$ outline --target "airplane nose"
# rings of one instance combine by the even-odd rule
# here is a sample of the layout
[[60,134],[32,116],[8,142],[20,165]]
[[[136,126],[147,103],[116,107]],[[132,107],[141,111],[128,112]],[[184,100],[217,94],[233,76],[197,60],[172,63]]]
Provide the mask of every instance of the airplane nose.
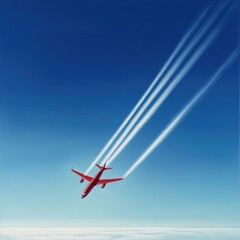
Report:
[[85,196],[83,193],[81,197],[83,199]]

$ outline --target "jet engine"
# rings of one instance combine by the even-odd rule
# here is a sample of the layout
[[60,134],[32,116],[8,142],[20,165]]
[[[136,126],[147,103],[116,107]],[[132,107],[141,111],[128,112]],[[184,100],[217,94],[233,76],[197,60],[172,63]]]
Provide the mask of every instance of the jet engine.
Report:
[[84,181],[83,177],[80,181],[80,183],[83,183]]
[[107,184],[102,184],[101,188],[103,189],[106,185]]

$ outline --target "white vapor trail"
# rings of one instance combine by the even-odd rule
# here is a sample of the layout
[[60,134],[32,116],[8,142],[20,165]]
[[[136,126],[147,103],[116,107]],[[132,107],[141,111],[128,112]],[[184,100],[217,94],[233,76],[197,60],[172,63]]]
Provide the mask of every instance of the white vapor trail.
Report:
[[[229,19],[230,18],[234,8],[232,6],[227,12],[222,19],[217,25],[209,34],[207,38],[202,44],[195,52],[178,74],[169,85],[147,112],[138,123],[117,149],[111,156],[111,157],[107,159],[103,159],[107,162],[107,165],[111,163],[138,132],[151,117],[156,111],[158,108],[168,96],[174,89],[177,85],[183,78],[188,72],[195,63],[209,46],[219,33],[222,28],[224,25]],[[173,71],[171,69],[169,72]],[[168,76],[170,75],[165,75]]]
[[165,129],[156,139],[147,149],[138,159],[128,171],[124,174],[124,178],[125,178],[137,168],[152,152],[174,129],[189,112],[194,106],[204,95],[209,89],[209,88],[213,86],[216,82],[227,69],[236,59],[238,55],[238,51],[236,48],[233,52],[218,70],[213,76],[209,82],[195,95],[192,99],[180,112],[174,119]]
[[[171,78],[175,72],[187,56],[196,45],[206,33],[214,22],[218,16],[225,6],[226,2],[222,3],[209,18],[207,22],[196,34],[196,35],[192,41],[187,47],[174,64],[157,87],[152,93],[149,97],[129,124],[121,135],[108,153],[104,158],[101,164],[103,164],[106,162],[110,163],[114,157],[111,156],[118,156],[113,152],[118,152],[118,148],[121,148],[122,145],[126,146],[129,141],[128,142],[127,139],[131,140],[129,137],[126,138],[130,131],[134,131],[136,130],[138,125],[137,124],[133,130],[134,126],[140,118],[141,116],[148,107],[166,84]],[[164,97],[154,112],[156,111],[158,107],[162,104],[166,97]],[[145,121],[143,125],[142,126],[147,122]],[[125,145],[124,144],[126,140],[126,144]],[[137,130],[136,133],[138,132]]]
[[85,174],[86,174],[91,170],[95,163],[97,163],[102,157],[113,143],[120,133],[129,122],[130,120],[131,119],[148,96],[149,94],[154,88],[159,81],[163,74],[183,47],[194,32],[199,26],[206,15],[208,11],[208,9],[207,9],[203,11],[203,12],[195,21],[188,31],[187,31],[182,39],[179,43],[176,48],[162,68],[154,79],[150,86],[149,86],[147,90],[137,103],[133,109],[127,117],[107,143],[101,151],[94,160],[90,166],[86,171]]

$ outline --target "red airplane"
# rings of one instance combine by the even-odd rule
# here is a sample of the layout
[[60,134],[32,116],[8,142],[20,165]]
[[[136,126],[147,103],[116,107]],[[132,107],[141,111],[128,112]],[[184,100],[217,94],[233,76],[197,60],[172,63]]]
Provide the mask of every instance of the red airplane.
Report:
[[80,183],[81,183],[85,180],[89,182],[89,183],[84,190],[82,194],[82,199],[86,197],[96,185],[102,185],[101,188],[103,188],[107,185],[106,184],[123,180],[123,178],[109,179],[100,179],[101,176],[105,170],[109,170],[113,168],[105,168],[106,164],[105,162],[104,166],[99,166],[98,164],[94,164],[100,169],[99,171],[95,176],[94,178],[91,177],[83,174],[73,169],[70,170],[76,174],[81,177]]

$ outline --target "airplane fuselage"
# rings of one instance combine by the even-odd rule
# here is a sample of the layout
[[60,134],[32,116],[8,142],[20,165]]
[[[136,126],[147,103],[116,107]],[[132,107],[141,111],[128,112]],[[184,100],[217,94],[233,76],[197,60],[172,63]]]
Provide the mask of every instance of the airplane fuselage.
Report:
[[104,169],[105,168],[101,169],[89,183],[86,187],[82,193],[82,197],[81,197],[82,199],[88,195],[91,191],[97,184],[97,183],[99,180],[104,170]]
[[95,176],[93,177],[88,176],[73,169],[71,169],[72,172],[81,177],[80,182],[81,183],[85,180],[90,183],[88,183],[88,184],[82,193],[81,197],[82,199],[86,197],[92,190],[96,185],[101,185],[102,190],[106,185],[107,184],[123,180],[123,178],[104,179],[100,179],[104,171],[112,169],[113,168],[107,168],[106,163],[102,166],[95,164],[99,169],[99,170]]

